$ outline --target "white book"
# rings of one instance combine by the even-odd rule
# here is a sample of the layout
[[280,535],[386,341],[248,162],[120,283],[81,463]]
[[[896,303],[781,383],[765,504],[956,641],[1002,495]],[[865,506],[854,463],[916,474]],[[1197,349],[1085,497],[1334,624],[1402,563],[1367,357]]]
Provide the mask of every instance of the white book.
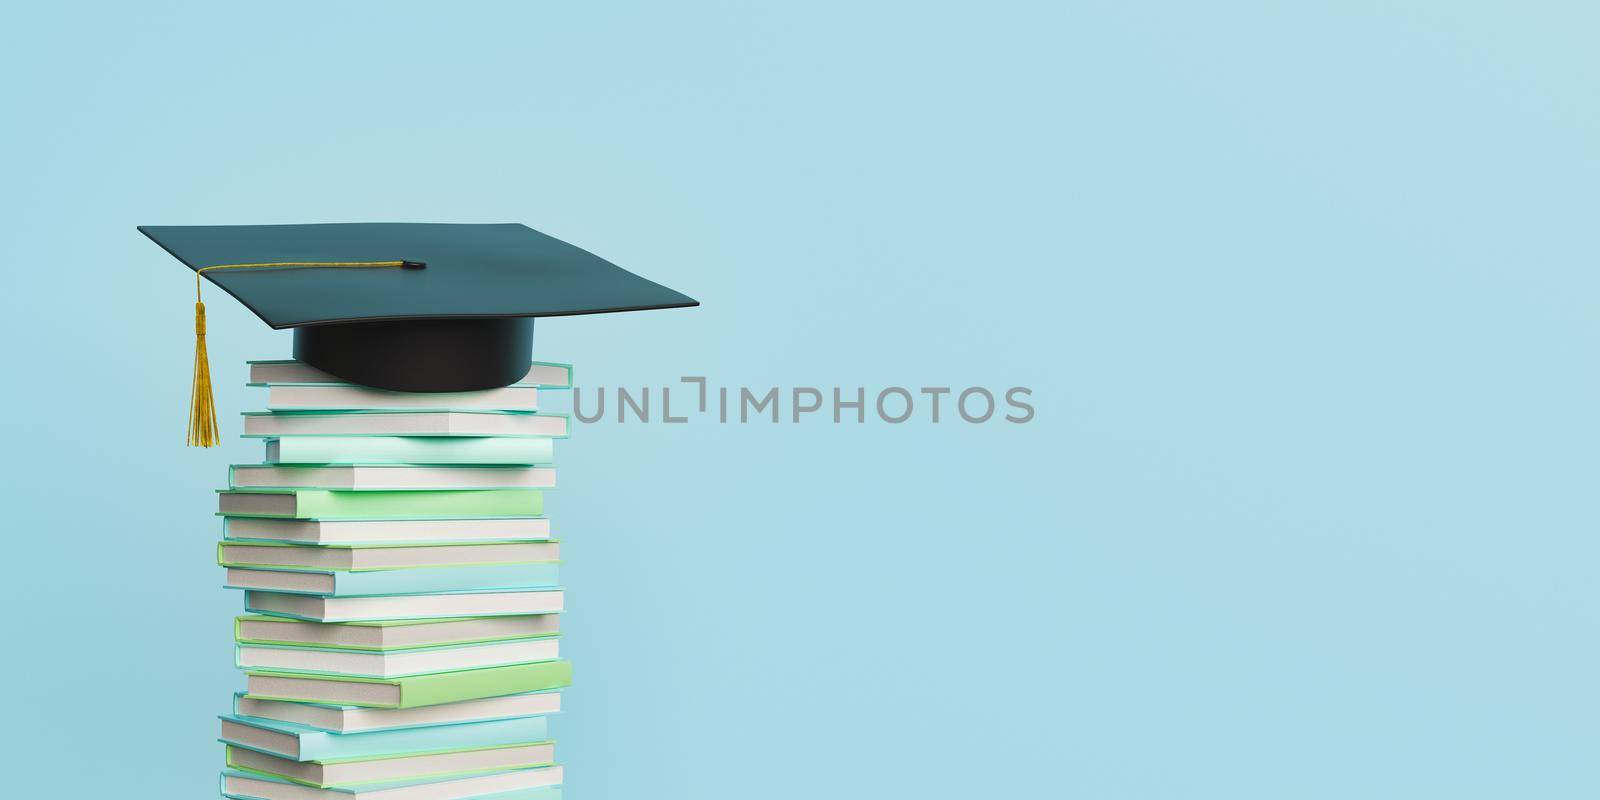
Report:
[[521,591],[465,592],[432,594],[348,597],[324,597],[252,590],[246,591],[246,608],[251,612],[323,622],[332,622],[477,616],[544,614],[563,611],[563,591],[556,589]]
[[353,411],[349,412],[294,412],[288,413],[244,412],[244,435],[249,437],[378,435],[387,436],[515,436],[561,438],[568,436],[568,419],[565,415],[527,413],[453,411],[411,412],[407,411]]
[[[261,752],[233,746],[227,746],[227,764],[233,768],[259,771],[320,787],[339,786],[508,769],[550,764],[554,759],[554,744],[547,742],[508,746],[345,761],[321,762],[300,762]],[[421,794],[418,798],[433,798],[431,794]]]
[[559,658],[559,638],[548,637],[387,652],[358,651],[250,644],[242,644],[237,646],[237,666],[244,669],[263,669],[284,672],[320,673],[359,677],[387,678],[551,660]]
[[313,647],[343,647],[368,650],[405,649],[549,635],[559,633],[560,614],[551,614],[372,622],[324,623],[260,615],[249,615],[236,618],[236,637],[239,642],[299,645]]
[[219,543],[219,560],[223,566],[250,566],[295,568],[317,570],[373,570],[431,566],[462,566],[553,561],[560,560],[560,544],[554,541],[513,542],[452,545],[422,545],[343,547],[314,547],[229,541]]
[[[290,360],[260,360],[248,362],[250,366],[250,381],[251,385],[287,383],[330,383],[352,385],[330,374],[302,362]],[[514,385],[559,389],[572,387],[571,365],[551,362],[532,362],[528,374]]]
[[356,490],[429,490],[497,488],[549,488],[555,486],[555,470],[550,467],[515,466],[457,466],[378,464],[369,465],[293,466],[270,464],[241,464],[230,467],[230,485],[235,488],[314,488]]
[[544,517],[485,518],[394,520],[307,520],[243,517],[225,519],[225,536],[231,540],[266,540],[321,545],[384,543],[457,542],[482,542],[547,539],[551,536],[550,520]]
[[558,713],[561,708],[561,693],[556,690],[470,700],[429,706],[398,709],[343,706],[254,698],[242,693],[235,697],[235,713],[239,715],[287,722],[342,734],[415,727],[474,722]]
[[537,389],[530,386],[512,386],[478,391],[425,393],[392,391],[348,384],[269,384],[267,407],[273,410],[373,410],[396,409],[445,410],[460,409],[527,411],[537,411]]
[[553,440],[549,438],[506,437],[302,436],[265,439],[265,461],[271,464],[307,464],[318,465],[341,464],[369,465],[377,464],[420,465],[519,465],[548,464],[553,462]]
[[562,766],[554,765],[435,780],[431,780],[393,785],[361,786],[326,789],[272,779],[261,775],[241,772],[223,773],[222,790],[225,796],[258,800],[478,800],[492,796],[492,800],[561,800],[558,785],[563,781]]

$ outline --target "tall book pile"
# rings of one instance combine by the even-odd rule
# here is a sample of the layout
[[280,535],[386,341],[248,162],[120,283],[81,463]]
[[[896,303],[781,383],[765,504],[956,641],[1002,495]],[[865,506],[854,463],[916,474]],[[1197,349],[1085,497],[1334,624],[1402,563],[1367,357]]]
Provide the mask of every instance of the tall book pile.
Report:
[[571,387],[570,366],[535,362],[524,380],[505,388],[461,393],[402,393],[351,385],[296,361],[251,362],[251,385],[267,388],[269,411],[245,414],[245,435],[265,440],[264,463],[234,466],[218,500],[225,533],[218,550],[229,588],[243,589],[246,613],[234,622],[237,662],[248,683],[220,724],[227,766],[221,778],[223,796],[251,800],[559,800],[562,775],[546,725],[571,677],[570,663],[559,659],[558,543],[543,512],[543,490],[554,485],[553,440],[568,435],[567,416],[537,412],[539,392]]

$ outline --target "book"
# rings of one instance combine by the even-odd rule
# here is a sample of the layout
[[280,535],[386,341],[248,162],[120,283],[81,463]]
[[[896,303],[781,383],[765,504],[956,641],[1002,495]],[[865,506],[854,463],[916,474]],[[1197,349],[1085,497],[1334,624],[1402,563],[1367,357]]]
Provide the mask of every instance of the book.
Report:
[[221,795],[236,800],[562,800],[560,784],[563,779],[562,766],[548,766],[453,777],[367,784],[362,786],[317,788],[260,773],[226,769],[221,776]]
[[368,651],[382,651],[538,637],[559,633],[560,614],[545,614],[490,617],[466,617],[326,623],[314,622],[263,615],[242,615],[235,619],[235,639],[237,643],[282,644],[329,648],[345,648]]
[[479,748],[395,756],[383,756],[361,759],[300,762],[233,745],[226,746],[226,763],[229,768],[257,772],[320,788],[339,786],[353,787],[368,784],[427,777],[440,778],[492,771],[550,765],[555,758],[553,742],[545,741],[489,748]]
[[427,673],[465,670],[553,660],[560,656],[559,639],[553,636],[538,638],[518,639],[472,644],[383,651],[371,651],[260,644],[241,644],[236,646],[236,664],[239,668],[380,678],[408,677]]
[[378,708],[262,699],[242,693],[235,694],[234,715],[282,721],[337,733],[346,733],[446,725],[526,716],[555,714],[561,710],[561,691],[547,690],[410,708]]
[[568,419],[566,415],[531,412],[465,411],[433,411],[427,412],[369,410],[332,412],[244,412],[244,437],[277,437],[322,435],[345,436],[371,435],[386,436],[513,436],[566,438],[568,434]]
[[322,622],[342,622],[476,616],[524,615],[553,613],[563,610],[563,592],[557,588],[531,590],[480,592],[463,592],[402,596],[334,597],[246,590],[246,610],[256,613]]
[[[351,385],[332,375],[302,362],[291,360],[249,360],[249,386],[280,384],[317,383]],[[572,365],[549,362],[533,362],[526,376],[513,385],[552,389],[566,389],[572,386]]]
[[476,391],[427,393],[397,392],[350,384],[295,384],[269,383],[267,407],[272,410],[498,410],[537,411],[537,389],[529,386],[514,386]]
[[559,564],[555,562],[534,562],[519,564],[423,567],[361,571],[337,570],[304,570],[231,567],[226,569],[226,587],[327,597],[351,597],[413,594],[541,587],[553,587],[559,584]]
[[343,490],[426,490],[516,488],[552,488],[555,484],[555,469],[547,467],[507,466],[452,466],[381,464],[360,465],[231,465],[229,488],[313,488]]
[[517,465],[548,464],[553,462],[553,438],[347,436],[294,436],[265,440],[265,461],[271,464],[378,464],[383,463],[429,465]]
[[223,540],[218,546],[218,564],[227,567],[278,567],[294,569],[377,570],[417,567],[436,567],[508,564],[558,560],[560,544],[554,540],[512,542],[457,544],[422,543],[415,544],[335,545],[316,546],[273,542],[244,542]]
[[535,716],[421,728],[409,728],[348,734],[333,733],[293,723],[239,716],[221,716],[219,740],[223,742],[296,761],[330,761],[447,750],[493,747],[548,740],[548,729],[546,717]]
[[302,520],[286,518],[240,517],[224,517],[224,538],[235,541],[276,541],[301,544],[326,545],[441,543],[467,543],[548,539],[551,535],[550,521],[543,517],[463,517],[443,519],[358,520]]
[[542,512],[543,489],[501,489],[414,491],[349,491],[314,489],[218,489],[220,515],[315,519],[452,518],[463,515],[478,516],[539,516]]
[[571,664],[566,661],[539,662],[393,678],[374,678],[323,676],[262,670],[247,671],[247,688],[249,696],[264,699],[382,708],[409,708],[560,688],[571,684]]

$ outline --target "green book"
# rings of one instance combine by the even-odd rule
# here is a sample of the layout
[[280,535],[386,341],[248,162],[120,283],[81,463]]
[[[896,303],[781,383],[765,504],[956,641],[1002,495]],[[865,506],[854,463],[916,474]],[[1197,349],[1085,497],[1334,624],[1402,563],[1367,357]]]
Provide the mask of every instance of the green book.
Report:
[[219,515],[305,519],[381,519],[537,516],[543,514],[542,489],[507,489],[391,491],[357,491],[314,489],[219,489]]
[[370,678],[252,670],[247,672],[248,696],[252,698],[379,708],[409,708],[559,688],[570,685],[572,673],[570,661],[557,660],[394,678]]

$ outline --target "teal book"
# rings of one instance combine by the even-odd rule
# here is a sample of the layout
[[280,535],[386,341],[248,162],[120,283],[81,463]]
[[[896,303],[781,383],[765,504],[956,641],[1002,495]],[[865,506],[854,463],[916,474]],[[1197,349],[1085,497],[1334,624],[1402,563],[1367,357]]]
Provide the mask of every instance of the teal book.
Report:
[[316,489],[278,489],[218,490],[220,515],[296,519],[399,519],[477,517],[533,517],[543,514],[543,489],[509,489],[393,491],[351,491]]
[[236,800],[418,800],[423,797],[429,800],[561,800],[562,766],[552,765],[523,769],[486,773],[463,777],[437,778],[370,784],[354,787],[315,788],[258,772],[227,769],[221,774],[221,795]]
[[561,691],[547,690],[407,709],[382,709],[262,699],[235,693],[233,712],[235,716],[263,718],[341,734],[405,728],[415,728],[553,714],[561,711]]
[[407,754],[431,751],[483,748],[547,740],[547,718],[541,716],[360,733],[338,734],[288,722],[231,715],[221,716],[220,742],[271,754],[296,761],[320,761]]
[[455,617],[490,617],[514,615],[540,615],[563,611],[564,595],[560,587],[533,587],[521,589],[501,589],[471,592],[462,591],[421,594],[337,597],[251,590],[244,591],[246,610],[258,614],[320,622],[357,622],[387,620],[414,620]]
[[227,567],[226,588],[241,589],[332,597],[422,594],[544,587],[553,587],[559,585],[559,562],[531,562],[527,563],[460,566],[432,566],[362,571],[249,567]]
[[547,740],[485,748],[458,749],[399,755],[386,755],[355,759],[330,759],[315,761],[297,761],[234,745],[226,745],[226,766],[231,769],[262,773],[317,788],[351,787],[397,781],[458,776],[539,766],[554,765],[554,743]]
[[420,464],[443,465],[537,465],[553,463],[554,440],[549,438],[504,437],[300,436],[268,439],[265,446],[265,461],[270,464]]
[[379,708],[409,708],[562,688],[571,683],[572,667],[569,661],[546,661],[541,662],[385,679],[312,675],[263,670],[247,671],[247,691],[252,698]]

